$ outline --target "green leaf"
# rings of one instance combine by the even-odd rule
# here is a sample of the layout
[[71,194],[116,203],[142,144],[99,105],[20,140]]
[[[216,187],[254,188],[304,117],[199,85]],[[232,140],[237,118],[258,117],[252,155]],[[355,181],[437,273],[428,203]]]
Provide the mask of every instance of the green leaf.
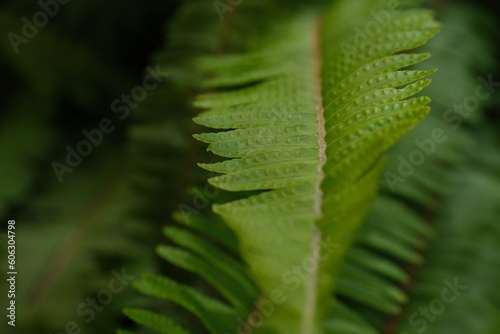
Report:
[[149,311],[137,309],[124,309],[124,313],[131,319],[138,323],[146,326],[159,332],[163,334],[188,334],[191,333],[181,327],[172,320],[166,317],[156,313]]
[[172,301],[182,306],[200,318],[210,332],[214,334],[233,331],[237,325],[236,321],[237,315],[228,305],[207,296],[190,287],[178,283],[170,279],[154,275],[145,275],[144,280],[134,284],[139,291],[147,295]]
[[[427,115],[429,99],[425,97],[408,99],[429,84],[431,80],[420,80],[435,70],[400,70],[427,58],[429,54],[401,55],[396,53],[416,47],[435,34],[438,26],[427,11],[403,11],[393,16],[379,32],[365,41],[371,48],[361,47],[354,55],[343,52],[342,43],[356,44],[354,23],[367,22],[368,18],[364,12],[349,12],[352,21],[337,20],[339,15],[350,8],[347,2],[339,1],[323,14],[301,13],[285,23],[267,47],[250,53],[204,59],[204,66],[214,75],[206,83],[206,87],[224,87],[226,90],[201,94],[195,102],[196,107],[207,109],[194,119],[199,124],[228,131],[197,134],[194,138],[210,144],[207,149],[220,156],[232,159],[212,164],[200,164],[203,168],[223,174],[208,181],[223,190],[237,191],[262,190],[259,194],[228,203],[215,205],[213,210],[222,216],[239,240],[241,253],[264,299],[269,298],[275,291],[284,291],[287,300],[257,331],[265,332],[268,327],[280,332],[317,333],[327,305],[346,254],[355,239],[358,227],[369,210],[376,193],[376,184],[382,165],[379,160],[381,154]],[[363,296],[363,289],[347,280],[337,282],[352,297],[355,292],[358,299],[392,313],[397,311],[405,296],[390,284],[360,268],[350,267],[356,282],[370,286],[372,299]],[[364,234],[365,243],[417,262],[422,260],[404,245],[420,246],[419,240],[395,229],[382,234],[375,231]],[[332,253],[324,252],[329,242],[340,246]],[[389,243],[390,234],[398,233],[398,243]],[[288,277],[294,268],[303,273],[297,277]],[[403,276],[400,271],[388,269],[391,275]]]

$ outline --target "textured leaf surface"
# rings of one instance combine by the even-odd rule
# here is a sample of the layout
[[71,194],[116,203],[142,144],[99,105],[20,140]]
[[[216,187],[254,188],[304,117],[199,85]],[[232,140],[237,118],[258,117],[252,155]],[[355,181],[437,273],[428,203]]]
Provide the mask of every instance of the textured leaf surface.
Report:
[[[236,237],[214,233],[204,218],[191,216],[188,225],[201,236],[184,229],[168,228],[165,233],[175,246],[159,246],[158,253],[172,264],[200,276],[221,294],[221,301],[208,297],[205,293],[165,278],[149,277],[138,286],[142,291],[177,303],[199,318],[211,333],[353,333],[374,333],[373,327],[342,302],[331,303],[335,285],[339,296],[388,313],[397,312],[407,296],[389,280],[404,280],[406,276],[399,266],[381,256],[364,257],[367,249],[379,247],[388,253],[386,238],[395,232],[401,245],[395,248],[405,258],[416,257],[415,253],[407,250],[417,244],[417,239],[401,237],[402,231],[382,229],[378,239],[373,237],[377,232],[364,231],[368,245],[356,247],[347,257],[354,260],[344,268],[343,277],[339,279],[342,264],[357,235],[360,224],[371,208],[384,162],[380,155],[427,115],[429,99],[425,97],[411,98],[430,83],[424,78],[434,70],[409,70],[405,68],[428,58],[429,54],[402,53],[426,42],[438,29],[428,11],[400,11],[363,45],[356,45],[356,27],[371,21],[370,11],[381,8],[382,2],[361,1],[363,6],[354,6],[348,1],[339,1],[325,10],[313,7],[276,20],[249,52],[204,58],[199,61],[209,75],[203,84],[207,90],[196,98],[195,106],[202,109],[194,122],[219,131],[194,134],[195,138],[207,144],[207,150],[226,159],[198,165],[219,175],[209,178],[210,185],[229,191],[252,191],[252,195],[214,206],[214,211],[222,217]],[[350,53],[346,45],[356,48],[356,52]],[[230,250],[231,255],[223,254],[221,249]]]
[[[284,24],[279,34],[267,48],[250,53],[204,60],[205,67],[215,75],[205,83],[205,87],[225,87],[224,91],[201,94],[194,105],[207,109],[194,119],[203,126],[229,131],[194,135],[198,140],[209,143],[208,150],[220,156],[232,159],[212,164],[200,164],[203,168],[223,174],[210,179],[210,183],[222,189],[233,191],[262,190],[260,194],[214,207],[215,212],[221,215],[238,237],[242,255],[264,298],[271,298],[272,293],[283,292],[287,299],[256,331],[315,333],[319,331],[319,321],[327,312],[321,305],[327,305],[342,262],[355,237],[360,222],[370,209],[382,165],[378,161],[380,154],[420,121],[428,112],[427,97],[409,98],[429,84],[430,80],[421,80],[434,70],[399,70],[427,58],[428,54],[395,54],[422,44],[437,31],[437,26],[427,11],[403,11],[396,15],[376,34],[366,41],[370,48],[355,46],[360,49],[354,54],[345,51],[344,44],[355,45],[353,23],[368,19],[363,12],[352,12],[348,23],[343,15],[350,5],[341,1],[323,15],[303,14]],[[396,312],[406,297],[390,283],[359,267],[347,268],[347,278],[339,281],[338,289],[349,297],[390,313]],[[420,261],[405,245],[418,246],[418,239],[401,238],[402,245],[384,242],[387,234],[374,231],[364,237],[366,244],[395,253],[405,260]],[[404,273],[387,263],[383,272],[393,277],[404,278]]]

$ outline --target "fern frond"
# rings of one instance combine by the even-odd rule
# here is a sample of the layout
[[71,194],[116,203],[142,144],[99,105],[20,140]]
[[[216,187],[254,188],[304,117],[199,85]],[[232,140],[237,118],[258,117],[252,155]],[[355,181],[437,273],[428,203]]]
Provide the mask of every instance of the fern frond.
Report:
[[[477,75],[474,71],[478,54],[470,51],[468,45],[487,37],[474,35],[471,23],[462,21],[465,11],[472,10],[454,6],[447,11],[443,32],[420,50],[434,54],[429,64],[446,70],[438,72],[434,79],[437,83],[429,93],[432,98],[432,112],[427,118],[389,151],[390,163],[386,171],[398,174],[393,162],[398,157],[406,157],[418,147],[415,143],[431,137],[431,130],[443,129],[449,137],[444,143],[435,143],[435,152],[427,156],[424,165],[415,166],[415,173],[408,177],[394,189],[389,187],[393,192],[391,196],[379,195],[370,216],[359,233],[357,242],[348,254],[370,247],[363,255],[363,261],[376,256],[392,267],[390,276],[369,266],[369,271],[387,280],[392,286],[407,295],[408,302],[391,305],[400,308],[398,312],[387,312],[354,295],[350,296],[337,288],[336,295],[353,308],[358,314],[381,332],[396,332],[398,322],[400,331],[411,333],[424,330],[423,323],[428,320],[418,314],[420,309],[441,298],[445,278],[452,282],[455,276],[459,278],[459,283],[463,284],[465,279],[481,286],[485,290],[465,293],[462,300],[447,307],[446,312],[438,316],[439,320],[427,322],[426,332],[441,333],[450,331],[468,333],[490,333],[492,328],[498,328],[494,320],[499,317],[492,311],[492,305],[498,304],[498,297],[487,298],[477,297],[484,293],[493,296],[491,288],[498,277],[490,263],[479,254],[496,254],[487,239],[480,239],[481,246],[473,246],[484,249],[484,253],[473,250],[472,241],[481,236],[471,232],[459,233],[455,222],[461,219],[464,229],[469,223],[471,229],[488,230],[490,235],[496,234],[495,229],[489,229],[491,209],[475,210],[466,200],[458,204],[454,201],[463,191],[470,195],[473,191],[463,188],[467,185],[484,186],[484,178],[465,171],[469,160],[467,151],[478,152],[478,148],[471,148],[473,139],[466,126],[449,131],[451,125],[443,115],[456,100],[458,90],[463,97],[473,95]],[[465,212],[480,212],[484,214],[480,224],[472,217],[457,219],[464,214],[443,219],[443,212],[456,212],[459,206]],[[474,327],[466,307],[472,304],[478,313],[474,316],[483,326]],[[496,196],[494,191],[480,191],[485,197],[478,202],[491,203]],[[474,119],[463,119],[464,123],[476,123],[482,116],[482,102],[476,111]],[[454,50],[462,56],[450,59],[449,51],[457,40],[464,41]],[[475,276],[476,272],[490,272],[489,279],[483,280]],[[375,292],[382,298],[384,294],[373,287],[365,286],[364,291]],[[344,264],[360,264],[348,255]],[[486,140],[476,146],[488,151]],[[464,253],[475,254],[474,264],[467,261],[472,258]],[[339,280],[353,279],[343,272]],[[472,162],[476,170],[482,167],[480,162]],[[489,63],[488,59],[483,59],[480,64],[484,65]],[[414,277],[420,266],[423,273]],[[387,179],[382,179],[382,184],[387,186]],[[480,51],[488,42],[477,47]],[[484,132],[486,127],[482,124],[480,132]],[[464,182],[469,177],[475,181]],[[488,21],[483,14],[481,21]],[[460,21],[460,29],[454,26]],[[494,185],[495,181],[490,179],[489,184]],[[393,314],[388,320],[386,313]],[[493,156],[492,152],[485,156]],[[452,90],[450,83],[454,83]]]
[[[229,160],[200,164],[202,168],[222,174],[208,180],[213,186],[230,191],[254,191],[253,195],[227,203],[214,205],[214,211],[222,216],[236,237],[238,248],[232,241],[229,246],[233,257],[221,253],[222,239],[207,241],[210,227],[199,224],[194,228],[202,233],[202,238],[185,229],[169,228],[166,233],[176,246],[160,246],[157,251],[168,261],[183,269],[197,274],[220,293],[222,301],[209,296],[202,291],[164,277],[148,276],[137,286],[142,292],[177,303],[195,315],[211,333],[242,333],[252,331],[262,333],[319,333],[335,325],[346,333],[374,333],[372,326],[342,302],[331,303],[334,286],[347,297],[391,313],[396,311],[407,296],[374,273],[402,279],[405,274],[395,265],[381,256],[375,258],[385,266],[376,269],[365,261],[362,247],[350,255],[358,264],[347,264],[344,280],[339,279],[342,264],[356,237],[360,224],[370,209],[376,194],[377,182],[383,167],[382,153],[422,119],[428,112],[428,97],[410,98],[430,83],[424,78],[434,70],[401,70],[427,58],[429,54],[410,54],[402,53],[424,43],[437,32],[438,26],[427,11],[401,11],[366,42],[371,48],[361,47],[355,55],[346,53],[342,46],[346,43],[356,46],[354,26],[370,22],[370,10],[378,10],[381,3],[363,2],[365,9],[352,8],[348,1],[340,1],[323,13],[320,8],[314,8],[280,19],[279,28],[268,30],[264,43],[250,52],[202,59],[201,64],[211,76],[202,85],[211,91],[199,95],[194,105],[205,110],[194,119],[199,125],[228,131],[196,134],[195,138],[209,144],[208,150]],[[417,243],[399,233],[402,245],[395,250],[401,257],[414,259],[414,254],[407,250]],[[272,314],[258,322],[252,317],[271,302]],[[373,299],[367,300],[352,283],[351,279],[372,291]],[[367,237],[366,247],[386,246],[384,237],[373,244]]]
[[[164,229],[164,233],[172,245],[162,245],[157,248],[157,253],[167,261],[176,266],[185,270],[196,274],[215,288],[225,301],[223,302],[209,295],[199,287],[196,289],[185,284],[181,284],[170,278],[151,275],[145,277],[143,281],[135,284],[136,288],[145,294],[177,303],[198,317],[205,326],[212,331],[220,331],[224,330],[229,333],[240,324],[254,306],[254,301],[258,298],[259,292],[255,285],[249,277],[247,269],[243,262],[238,256],[235,236],[222,224],[217,224],[213,216],[200,215],[191,217],[188,220],[178,211],[174,216],[181,227],[169,226]],[[148,327],[158,330],[158,323],[154,319],[162,316],[149,311],[139,314],[126,311],[125,314],[133,320]],[[179,325],[174,325],[185,332],[190,332]],[[162,317],[161,321],[168,321]]]
[[[279,307],[264,326],[280,331],[317,332],[318,321],[326,313],[318,306],[326,304],[345,254],[355,237],[359,224],[370,208],[380,170],[379,155],[426,115],[428,98],[405,100],[425,87],[430,81],[421,79],[433,71],[395,71],[426,56],[404,57],[392,54],[421,45],[438,29],[428,12],[400,13],[369,42],[374,47],[362,50],[354,57],[330,46],[352,41],[352,33],[339,41],[338,32],[346,27],[324,30],[314,14],[301,15],[288,23],[288,28],[264,51],[216,60],[209,69],[217,75],[205,86],[233,86],[232,90],[201,95],[195,103],[198,107],[211,109],[194,118],[197,123],[218,129],[236,129],[231,131],[196,135],[197,139],[210,143],[209,150],[218,155],[235,159],[202,167],[225,173],[208,181],[216,186],[230,191],[267,190],[261,194],[213,207],[235,232],[240,242],[242,255],[263,295],[268,299],[275,290],[286,289],[287,302]],[[295,267],[301,267],[305,261],[311,261],[311,268],[292,292],[284,275]],[[321,20],[334,23],[342,9],[334,6]],[[340,246],[330,254],[322,250],[321,259],[313,254],[330,243]],[[236,78],[243,68],[252,68],[251,74]],[[401,302],[401,295],[389,289],[388,293]],[[406,27],[404,32],[392,33],[395,28]],[[237,87],[249,83],[248,87]]]
[[[478,172],[477,168],[480,164],[476,162],[461,172],[462,182],[456,186],[454,194],[448,201],[439,220],[437,229],[441,239],[433,244],[427,255],[428,261],[416,278],[415,286],[412,290],[410,302],[401,318],[400,326],[401,330],[425,329],[430,333],[435,334],[450,330],[458,334],[464,333],[495,333],[500,325],[500,296],[496,290],[500,282],[500,274],[497,263],[500,255],[498,248],[498,238],[500,231],[498,224],[490,218],[490,212],[497,212],[500,201],[500,184],[497,177]],[[422,307],[431,308],[431,321],[423,317],[421,311]],[[438,303],[447,311],[443,316],[439,316]],[[410,323],[407,319],[412,319]]]
[[[357,235],[356,243],[348,252],[338,281],[338,285],[335,291],[335,296],[352,308],[351,312],[368,324],[372,330],[378,333],[388,315],[394,315],[402,313],[402,306],[406,304],[408,300],[407,292],[402,287],[410,281],[410,275],[406,272],[408,264],[415,266],[423,262],[422,254],[427,248],[430,241],[434,236],[434,230],[405,204],[396,199],[382,195],[379,195],[369,216]],[[339,314],[334,314],[331,320],[349,322]],[[360,320],[356,320],[350,326],[356,326]]]
[[[446,116],[457,101],[457,95],[461,98],[476,95],[479,73],[490,73],[494,66],[487,48],[492,43],[490,35],[476,31],[477,27],[484,25],[493,18],[473,7],[456,4],[451,7],[443,18],[446,27],[441,35],[426,46],[435,56],[431,61],[438,66],[446,63],[447,71],[436,76],[436,81],[441,82],[433,91],[433,113],[410,137],[398,144],[396,154],[407,148],[415,138],[424,138],[427,129],[440,128],[446,130],[447,141],[436,146],[436,152],[427,159],[425,164],[406,180],[404,185],[398,185],[397,193],[403,197],[410,187],[418,189],[423,195],[424,200],[415,202],[422,206],[426,205],[431,197],[442,197],[440,206],[433,208],[436,224],[437,236],[426,255],[427,260],[416,277],[410,300],[398,324],[400,331],[425,330],[430,333],[441,333],[447,331],[458,333],[478,333],[485,334],[496,333],[498,326],[500,297],[496,291],[500,276],[493,257],[498,257],[497,241],[500,236],[496,220],[500,199],[497,170],[499,165],[498,160],[493,157],[498,155],[498,146],[489,134],[493,127],[490,120],[486,120],[485,110],[490,100],[480,101],[470,117],[459,117],[460,124],[450,121]],[[431,312],[431,320],[421,318],[420,308],[429,308],[431,303],[443,303],[446,311],[436,316],[434,307]],[[445,302],[442,296],[450,286],[456,285],[453,296],[457,298],[451,303]],[[453,62],[449,62],[449,49],[458,40],[463,41],[455,49],[460,55]],[[455,82],[453,91],[445,86],[445,82]],[[474,52],[469,48],[474,44]],[[471,11],[478,16],[470,15]]]
[[[159,333],[166,334],[189,334],[189,332],[183,329],[170,319],[162,315],[149,311],[137,309],[125,309],[124,312],[129,318],[135,321],[140,324],[147,326]],[[117,333],[126,333],[128,332],[120,331]]]

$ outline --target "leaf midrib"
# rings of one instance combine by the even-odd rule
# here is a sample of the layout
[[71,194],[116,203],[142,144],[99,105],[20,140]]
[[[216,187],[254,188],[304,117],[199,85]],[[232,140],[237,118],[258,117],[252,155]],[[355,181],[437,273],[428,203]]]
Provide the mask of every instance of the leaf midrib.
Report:
[[[315,101],[316,105],[318,145],[319,150],[317,176],[314,205],[314,215],[317,221],[322,215],[321,207],[323,200],[323,194],[321,187],[324,177],[323,167],[326,162],[326,143],[325,138],[326,134],[322,92],[322,82],[321,78],[322,68],[321,35],[321,20],[318,15],[313,32],[313,48],[314,70],[314,85]],[[310,274],[307,282],[305,304],[301,333],[314,333],[316,328],[315,319],[318,289],[318,270],[320,259],[315,254],[321,243],[322,239],[322,234],[319,228],[313,223],[312,230],[312,238],[310,250],[310,258],[315,260],[315,264],[314,269]]]

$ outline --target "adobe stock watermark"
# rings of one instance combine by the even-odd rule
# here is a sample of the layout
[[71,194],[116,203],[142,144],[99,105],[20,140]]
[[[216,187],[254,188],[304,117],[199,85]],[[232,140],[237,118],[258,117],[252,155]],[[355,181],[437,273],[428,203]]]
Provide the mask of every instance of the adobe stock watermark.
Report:
[[440,298],[435,299],[430,302],[427,307],[420,307],[417,312],[411,314],[408,320],[410,325],[416,329],[416,332],[411,333],[407,331],[400,332],[399,334],[404,334],[423,333],[428,328],[429,324],[435,321],[439,315],[440,315],[446,310],[446,305],[454,302],[468,286],[459,284],[457,276],[451,283],[447,278],[443,282],[446,287],[441,291]]
[[146,74],[143,79],[142,84],[134,87],[128,94],[123,93],[120,97],[112,102],[110,108],[119,120],[108,118],[103,118],[95,128],[89,130],[85,129],[81,131],[83,139],[73,148],[69,144],[65,148],[67,152],[64,163],[53,161],[51,165],[60,183],[64,180],[63,176],[67,173],[72,173],[82,162],[84,157],[88,157],[93,151],[97,147],[103,143],[104,135],[111,134],[116,128],[116,122],[124,120],[130,116],[130,111],[138,107],[139,103],[143,101],[148,95],[152,91],[158,87],[162,83],[169,74],[168,72],[162,72],[158,64],[155,69],[148,67],[146,69]]
[[265,319],[271,317],[274,313],[277,307],[286,302],[288,293],[295,291],[314,273],[318,270],[319,264],[329,258],[341,245],[332,241],[330,235],[327,239],[315,248],[312,255],[304,259],[301,265],[294,265],[282,274],[282,287],[274,289],[267,298],[261,298],[253,303],[255,307],[246,320],[240,317],[237,318],[238,326],[233,333],[229,333],[225,332],[224,334],[230,334],[242,333],[249,334],[253,333],[255,329],[263,325]]
[[[184,223],[189,224],[192,215],[198,215],[211,204],[211,200],[215,198],[219,195],[220,191],[218,188],[207,182],[202,190],[195,188],[193,189],[193,193],[191,205],[184,203],[178,204],[178,211],[181,218]],[[219,174],[211,173],[210,176],[211,177],[217,176]]]
[[33,14],[31,20],[24,15],[21,19],[23,24],[20,30],[20,35],[13,32],[8,32],[7,37],[16,55],[19,51],[19,48],[21,44],[27,45],[29,41],[36,37],[41,29],[43,28],[49,23],[50,19],[55,17],[60,12],[60,5],[67,5],[71,0],[41,0],[37,2],[41,9]]
[[236,7],[240,5],[243,1],[244,0],[214,0],[213,2],[213,6],[221,21],[224,21],[226,12],[230,11],[230,12],[234,11]]
[[396,15],[401,12],[399,8],[401,4],[399,0],[389,0],[387,3],[387,8],[379,11],[371,10],[370,13],[374,20],[367,22],[362,29],[358,26],[354,27],[355,34],[353,44],[345,42],[340,43],[340,49],[348,58],[348,59],[357,54],[361,51],[369,47],[369,43],[370,39],[379,34],[382,30],[392,19]]
[[[75,310],[76,314],[87,324],[91,323],[96,318],[98,313],[102,312],[106,306],[110,304],[113,300],[115,295],[120,293],[136,279],[136,276],[127,275],[123,267],[120,272],[113,270],[111,272],[113,278],[110,279],[106,288],[99,290],[95,296],[87,297],[85,301],[80,303]],[[48,334],[78,334],[83,333],[82,327],[75,321],[69,321],[64,325],[64,330],[56,333],[51,332]]]
[[[427,158],[435,153],[437,147],[447,141],[449,137],[446,130],[439,128],[434,128],[429,134],[427,138],[421,140],[417,139],[414,141],[416,148],[405,157],[401,155],[398,156],[399,164],[396,173],[389,171],[384,171],[384,177],[392,192],[396,191],[397,185],[404,182],[408,178],[412,176],[418,167],[424,164]],[[494,82],[491,74],[486,78],[479,76],[477,78],[479,83],[476,87],[473,95],[469,95],[461,103],[457,103],[451,108],[445,111],[443,115],[443,121],[451,126],[451,130],[456,130],[462,125],[464,120],[470,117],[477,109],[480,105],[480,102],[488,99],[495,91],[500,86],[500,82]]]

